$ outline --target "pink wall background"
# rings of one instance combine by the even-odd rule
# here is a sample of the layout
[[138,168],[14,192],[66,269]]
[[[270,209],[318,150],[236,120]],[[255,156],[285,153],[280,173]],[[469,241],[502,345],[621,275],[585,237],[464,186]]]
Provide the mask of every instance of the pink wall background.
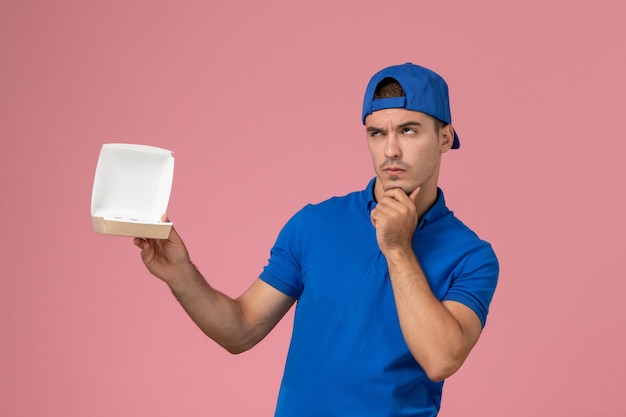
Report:
[[101,144],[115,141],[151,144],[176,151],[176,169],[169,213],[190,248],[193,259],[213,285],[236,296],[259,274],[281,225],[302,205],[364,187],[373,174],[360,121],[361,96],[371,74],[385,65],[414,61],[439,71],[450,84],[454,123],[462,139],[462,149],[446,154],[441,184],[455,213],[494,245],[502,265],[501,279],[484,335],[462,370],[447,381],[441,417],[626,416],[626,352],[624,245],[624,135],[626,7],[621,0],[504,2],[496,0],[466,1],[326,2],[252,1],[230,2],[184,1],[0,1],[0,212],[3,223],[0,244],[0,416],[271,416],[290,334],[290,317],[253,351],[232,357],[200,334],[164,286],[145,271],[131,239],[93,234],[89,214],[94,169]]

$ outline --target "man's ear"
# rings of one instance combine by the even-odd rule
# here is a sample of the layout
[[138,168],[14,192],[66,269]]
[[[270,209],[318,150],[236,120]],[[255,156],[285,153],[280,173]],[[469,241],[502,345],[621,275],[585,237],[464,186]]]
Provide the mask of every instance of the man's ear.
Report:
[[451,124],[447,124],[439,130],[439,136],[441,147],[441,152],[444,153],[451,149],[454,139],[454,129]]

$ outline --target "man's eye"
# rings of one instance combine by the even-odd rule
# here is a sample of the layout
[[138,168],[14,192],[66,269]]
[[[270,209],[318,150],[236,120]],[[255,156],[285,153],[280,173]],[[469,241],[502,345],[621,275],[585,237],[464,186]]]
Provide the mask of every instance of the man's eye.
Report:
[[403,129],[403,133],[408,134],[414,134],[417,132],[412,128],[408,128],[408,127]]

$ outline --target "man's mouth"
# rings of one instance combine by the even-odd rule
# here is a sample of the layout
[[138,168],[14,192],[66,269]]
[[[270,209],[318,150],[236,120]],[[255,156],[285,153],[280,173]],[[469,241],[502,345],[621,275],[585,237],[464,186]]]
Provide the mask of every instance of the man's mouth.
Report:
[[401,173],[405,171],[403,168],[397,167],[386,167],[388,168],[384,168],[383,171],[389,174],[397,174]]

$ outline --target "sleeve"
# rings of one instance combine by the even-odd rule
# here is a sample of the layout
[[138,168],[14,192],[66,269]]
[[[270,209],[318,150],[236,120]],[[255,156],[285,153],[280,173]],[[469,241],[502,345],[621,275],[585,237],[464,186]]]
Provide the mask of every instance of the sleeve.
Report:
[[300,230],[302,210],[293,216],[285,225],[279,234],[277,239],[273,247],[270,252],[270,257],[259,278],[268,284],[287,295],[295,299],[299,298],[302,292],[303,288],[301,261],[302,257],[302,242]]
[[484,328],[489,309],[495,290],[498,279],[499,271],[499,264],[496,256],[491,246],[487,244],[466,257],[455,272],[455,276],[448,291],[442,300],[450,300],[459,302],[469,307],[476,313]]

